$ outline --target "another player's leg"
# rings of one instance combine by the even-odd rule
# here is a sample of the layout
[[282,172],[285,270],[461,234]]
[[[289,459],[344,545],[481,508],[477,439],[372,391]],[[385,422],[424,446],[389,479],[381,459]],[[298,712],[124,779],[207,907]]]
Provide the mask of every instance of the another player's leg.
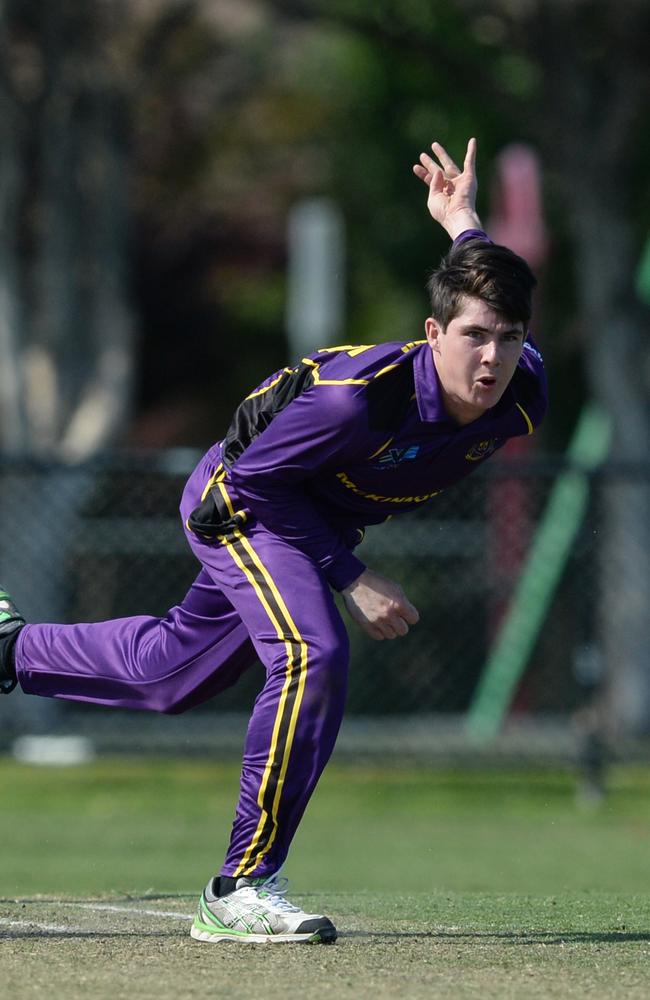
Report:
[[[333,748],[343,712],[346,690],[348,658],[348,636],[324,577],[316,565],[293,547],[258,526],[250,528],[245,536],[237,534],[212,554],[220,585],[240,615],[265,666],[268,678],[255,703],[246,738],[239,801],[227,856],[218,876],[211,880],[202,897],[191,935],[200,940],[281,941],[332,941],[337,933],[329,920],[321,915],[305,913],[287,902],[274,877],[282,865],[305,808]],[[224,576],[223,554],[227,555],[231,563]],[[202,558],[208,570],[210,556],[204,552]]]

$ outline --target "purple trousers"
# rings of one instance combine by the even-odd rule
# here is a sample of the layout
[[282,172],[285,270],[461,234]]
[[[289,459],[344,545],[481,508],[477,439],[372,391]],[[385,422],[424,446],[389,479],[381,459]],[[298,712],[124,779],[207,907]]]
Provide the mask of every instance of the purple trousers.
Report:
[[[347,692],[348,636],[322,571],[305,555],[249,519],[245,533],[237,532],[225,542],[202,542],[185,527],[188,541],[203,567],[183,601],[161,618],[141,616],[77,625],[35,624],[24,627],[16,645],[16,669],[21,688],[29,694],[177,714],[199,704],[233,684],[258,656],[266,669],[266,681],[256,700],[246,735],[239,799],[222,875],[268,875],[277,871],[285,859],[303,812],[335,744]],[[202,459],[185,487],[180,508],[184,526],[190,512],[197,506],[220,460],[217,446]]]

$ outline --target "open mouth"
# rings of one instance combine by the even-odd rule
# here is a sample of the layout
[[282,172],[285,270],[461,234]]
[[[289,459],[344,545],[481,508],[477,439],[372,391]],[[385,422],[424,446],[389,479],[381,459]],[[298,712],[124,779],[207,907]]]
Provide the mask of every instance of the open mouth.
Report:
[[496,377],[490,376],[482,376],[477,380],[482,386],[490,388],[496,385]]

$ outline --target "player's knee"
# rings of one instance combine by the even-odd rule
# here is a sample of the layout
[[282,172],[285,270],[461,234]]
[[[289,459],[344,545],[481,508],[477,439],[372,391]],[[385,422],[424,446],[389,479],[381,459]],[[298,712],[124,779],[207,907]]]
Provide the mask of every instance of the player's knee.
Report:
[[167,715],[179,715],[192,706],[185,692],[175,689],[172,685],[166,684],[159,685],[148,685],[147,689],[142,698],[142,707],[150,712]]
[[312,672],[318,674],[321,684],[325,687],[332,685],[338,685],[347,678],[349,659],[349,640],[347,634],[344,630],[337,633],[332,633],[312,648],[311,665]]
[[346,698],[349,656],[349,646],[347,634],[339,637],[333,636],[310,646],[309,657],[306,662],[306,675],[301,700],[300,715],[303,739],[307,740],[310,729],[309,719],[313,722],[314,741],[319,753],[324,752],[324,747],[330,745],[323,734],[331,730],[330,737],[338,730]]
[[[292,673],[305,671],[312,691],[320,687],[324,692],[332,685],[339,685],[347,677],[349,658],[349,642],[347,634],[343,626],[340,631],[335,630],[308,637],[301,637],[300,642],[295,641],[276,648],[274,657],[269,666],[268,676],[285,679],[288,665]],[[290,648],[292,661],[288,664],[287,653]]]

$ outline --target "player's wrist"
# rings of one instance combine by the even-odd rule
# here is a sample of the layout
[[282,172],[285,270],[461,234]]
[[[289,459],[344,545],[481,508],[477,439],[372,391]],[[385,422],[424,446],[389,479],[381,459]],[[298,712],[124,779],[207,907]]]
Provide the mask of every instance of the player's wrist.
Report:
[[366,570],[365,564],[350,552],[346,551],[339,556],[335,563],[331,564],[326,571],[326,575],[329,583],[334,589],[344,595],[352,587],[357,584]]
[[368,572],[365,568],[362,573],[359,575],[351,582],[348,585],[341,589],[342,596],[350,596],[356,590],[359,585],[363,583],[364,578]]
[[458,238],[464,232],[470,230],[476,230],[483,231],[483,227],[480,219],[476,212],[468,210],[455,214],[444,222],[444,227],[452,241]]

